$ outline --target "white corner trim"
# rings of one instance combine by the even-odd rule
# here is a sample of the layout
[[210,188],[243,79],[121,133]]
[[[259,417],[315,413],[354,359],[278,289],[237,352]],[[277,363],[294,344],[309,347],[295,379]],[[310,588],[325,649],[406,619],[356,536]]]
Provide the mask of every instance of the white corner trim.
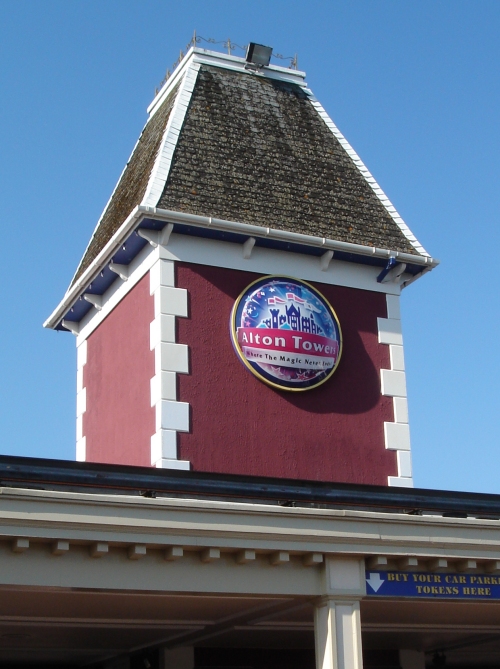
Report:
[[[172,224],[192,225],[202,228],[210,227],[215,230],[235,232],[241,234],[300,244],[320,249],[346,252],[361,256],[387,259],[393,256],[401,262],[416,264],[429,270],[438,265],[439,261],[428,256],[415,255],[333,240],[243,223],[203,216],[139,205],[138,204],[91,264],[69,288],[63,299],[44,323],[44,327],[56,328],[72,306],[107,263],[111,262],[118,246],[126,242],[127,238],[145,217]],[[392,293],[399,295],[401,287],[395,283],[383,284],[376,284],[382,288],[374,288],[378,292]],[[408,274],[408,278],[403,281],[401,285],[406,286],[424,273],[421,272],[413,277]],[[167,244],[167,240],[164,232],[157,237],[159,245]]]
[[408,409],[403,345],[400,312],[399,297],[394,295],[386,295],[388,318],[378,318],[379,342],[389,346],[391,369],[380,369],[381,379],[381,395],[393,397],[394,422],[384,422],[384,430],[385,448],[396,452],[398,471],[398,477],[388,476],[388,486],[413,487],[410,434],[408,416]]
[[155,375],[151,380],[151,405],[155,410],[155,432],[151,438],[151,464],[159,468],[190,469],[190,462],[178,460],[177,433],[190,431],[190,404],[177,400],[177,373],[189,373],[189,353],[187,345],[176,343],[176,330],[175,321],[176,317],[186,317],[188,313],[188,295],[186,290],[175,287],[174,261],[163,257],[166,247],[159,245],[155,257],[155,261],[149,269],[150,293],[153,297],[155,318],[150,325],[150,348],[154,351],[155,361]]
[[79,345],[77,342],[77,381],[76,422],[76,461],[86,461],[86,439],[83,433],[83,415],[86,410],[86,389],[83,383],[83,371],[87,361],[87,341],[83,340]]
[[403,220],[384,192],[380,187],[361,159],[331,119],[326,111],[310,90],[308,90],[311,103],[325,123],[337,139],[346,152],[350,157],[391,217],[398,226],[401,231],[418,253],[425,256],[430,256]]
[[168,177],[177,143],[191,99],[200,67],[199,64],[191,62],[187,68],[178,90],[174,104],[169,116],[162,140],[149,180],[142,202],[142,206],[156,206],[161,196]]

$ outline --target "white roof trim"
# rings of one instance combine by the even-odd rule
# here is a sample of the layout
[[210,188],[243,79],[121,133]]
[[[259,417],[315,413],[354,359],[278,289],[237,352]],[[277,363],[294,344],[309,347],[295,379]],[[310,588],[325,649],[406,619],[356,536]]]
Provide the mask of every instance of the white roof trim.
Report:
[[358,155],[337,127],[321,104],[308,88],[311,103],[327,126],[332,132],[346,152],[350,157],[389,214],[404,235],[419,254],[429,257],[429,254],[411,231],[399,214]]
[[302,87],[306,87],[305,78],[305,72],[282,67],[274,65],[270,65],[256,72],[246,69],[246,59],[205,49],[191,47],[170,77],[157,94],[147,109],[148,113],[152,116],[172,89],[178,82],[186,68],[192,63],[209,65],[255,76],[260,76],[296,84]]
[[[148,185],[141,204],[145,206],[156,206],[163,192],[170,170],[173,157],[195,85],[200,65],[191,61],[185,68],[185,72],[166,126],[162,140],[149,180]],[[162,100],[166,96],[162,95]]]
[[227,69],[248,75],[273,79],[295,84],[303,87],[307,86],[305,79],[305,72],[281,67],[273,65],[268,66],[257,71],[251,70],[246,68],[247,63],[244,58],[226,55],[216,52],[200,49],[194,49],[194,60],[199,63]]
[[395,257],[399,262],[411,263],[431,268],[437,265],[439,261],[428,256],[417,255],[355,244],[260,226],[167,210],[140,205],[135,208],[98,255],[85,271],[68,290],[62,301],[45,322],[44,327],[55,328],[68,310],[106,264],[110,261],[116,250],[136,228],[144,217],[164,221],[239,233],[248,237],[252,236],[279,240],[297,244],[301,244],[362,255],[383,258]]
[[147,108],[147,112],[150,116],[150,118],[154,115],[161,105],[164,100],[181,80],[188,65],[192,59],[193,51],[191,47],[174,72],[169,78],[158,92],[153,100]]

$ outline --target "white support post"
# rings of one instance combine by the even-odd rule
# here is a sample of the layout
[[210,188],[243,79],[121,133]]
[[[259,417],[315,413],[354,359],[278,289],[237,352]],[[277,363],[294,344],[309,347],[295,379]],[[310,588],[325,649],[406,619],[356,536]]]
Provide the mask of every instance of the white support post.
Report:
[[362,669],[362,654],[360,608],[360,600],[366,593],[364,560],[354,558],[337,558],[327,555],[323,566],[324,574],[325,594],[316,604],[314,617],[315,635],[316,669]]
[[315,608],[314,624],[315,630],[316,669],[362,669],[363,664],[362,659],[360,611],[359,600],[345,600],[335,601],[335,599],[328,598],[323,600]]

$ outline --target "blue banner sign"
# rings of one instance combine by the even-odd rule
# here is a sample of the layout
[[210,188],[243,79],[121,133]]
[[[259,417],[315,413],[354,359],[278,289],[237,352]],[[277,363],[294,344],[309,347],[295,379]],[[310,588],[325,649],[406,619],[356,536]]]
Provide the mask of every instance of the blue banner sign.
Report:
[[464,599],[500,599],[500,576],[466,573],[405,572],[399,571],[378,571],[366,570],[367,595],[371,596]]

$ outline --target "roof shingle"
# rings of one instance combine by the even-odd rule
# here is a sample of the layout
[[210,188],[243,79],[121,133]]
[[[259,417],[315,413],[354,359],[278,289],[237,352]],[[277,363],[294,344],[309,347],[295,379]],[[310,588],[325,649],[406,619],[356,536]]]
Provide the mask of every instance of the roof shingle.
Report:
[[[420,255],[387,210],[345,149],[314,107],[306,91],[297,84],[203,64],[200,69],[178,140],[165,186],[157,204],[160,208],[268,227],[346,242]],[[72,282],[86,270],[136,206],[142,202],[179,88],[178,84],[147,123],[127,165],[93,235]]]
[[145,126],[123,173],[93,235],[75,275],[73,282],[82,274],[97,256],[135,207],[142,202],[169,117],[176,98],[178,87],[176,87],[163,103],[157,112]]
[[312,105],[305,91],[298,85],[209,66],[202,66],[177,146],[169,176],[158,204],[162,208],[253,224],[359,244],[418,254],[386,209],[344,149]]

